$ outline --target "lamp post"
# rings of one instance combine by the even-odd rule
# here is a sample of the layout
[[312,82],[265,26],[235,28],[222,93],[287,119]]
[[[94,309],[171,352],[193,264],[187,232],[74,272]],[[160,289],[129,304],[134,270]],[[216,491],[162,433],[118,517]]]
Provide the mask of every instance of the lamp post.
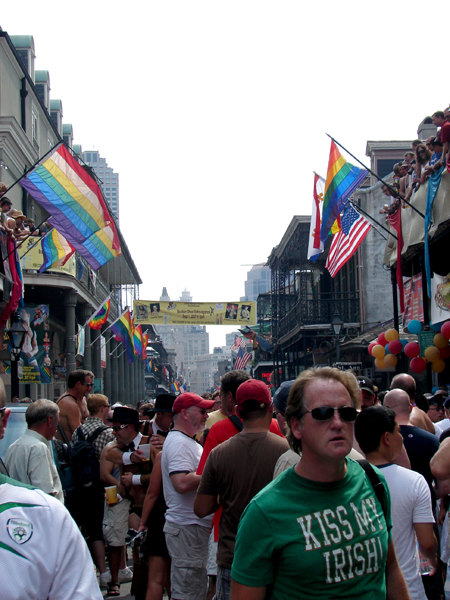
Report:
[[339,338],[342,327],[344,323],[341,319],[337,311],[336,311],[333,318],[331,322],[331,327],[334,333],[336,340],[336,362],[340,362],[340,345]]
[[10,341],[11,363],[11,401],[15,396],[19,396],[18,361],[25,338],[26,331],[22,324],[22,320],[16,310],[11,317],[11,326],[7,333]]

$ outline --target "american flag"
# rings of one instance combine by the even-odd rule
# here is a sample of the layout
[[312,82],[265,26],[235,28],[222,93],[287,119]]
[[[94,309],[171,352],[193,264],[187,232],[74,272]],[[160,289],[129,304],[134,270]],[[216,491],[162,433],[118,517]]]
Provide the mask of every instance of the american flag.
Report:
[[235,336],[235,340],[231,347],[230,346],[230,350],[234,350],[237,351],[241,346],[241,348],[245,348],[246,344],[246,342],[243,337]]
[[326,267],[329,271],[333,278],[345,263],[350,259],[364,239],[369,231],[371,227],[370,223],[353,208],[352,206],[348,205],[341,219],[341,230],[333,236],[333,238],[328,255],[326,263]]
[[247,363],[251,360],[252,356],[251,353],[245,352],[242,347],[240,348],[239,348],[237,356],[235,360],[234,367],[235,370],[244,369]]

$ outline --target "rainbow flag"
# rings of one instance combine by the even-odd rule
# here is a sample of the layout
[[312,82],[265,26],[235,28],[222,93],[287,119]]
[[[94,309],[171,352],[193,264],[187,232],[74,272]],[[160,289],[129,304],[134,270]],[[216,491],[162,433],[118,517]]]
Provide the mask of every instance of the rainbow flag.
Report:
[[126,350],[128,364],[130,364],[135,361],[135,356],[133,334],[133,320],[128,308],[111,326],[110,328],[117,340],[123,344]]
[[52,217],[51,222],[83,258],[96,270],[113,258],[121,254],[119,238],[114,221],[109,211],[99,186],[95,180],[78,162],[63,144],[20,182],[22,186]]
[[149,334],[145,333],[143,335],[143,355],[142,357],[145,361],[147,358],[147,353],[146,351],[148,343],[148,335]]
[[111,301],[109,296],[102,305],[97,309],[89,320],[87,324],[90,328],[98,330],[105,324],[109,316]]
[[38,272],[41,273],[55,266],[63,266],[76,250],[54,227],[41,241],[41,247],[43,255],[43,263]]
[[323,206],[322,213],[322,223],[320,237],[322,243],[325,243],[331,229],[342,209],[344,204],[349,197],[359,186],[366,176],[368,172],[353,166],[344,159],[333,140],[331,146],[326,180],[325,185]]
[[142,332],[141,325],[136,326],[134,329],[133,335],[135,352],[140,358],[143,358],[143,336]]
[[177,382],[174,382],[171,386],[174,392],[178,393],[179,391],[179,387]]

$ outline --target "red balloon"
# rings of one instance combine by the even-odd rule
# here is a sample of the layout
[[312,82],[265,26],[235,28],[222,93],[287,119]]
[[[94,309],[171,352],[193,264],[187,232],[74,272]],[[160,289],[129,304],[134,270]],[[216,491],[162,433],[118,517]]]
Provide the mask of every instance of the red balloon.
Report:
[[446,346],[445,348],[439,349],[440,353],[440,358],[444,360],[448,358],[450,358],[450,346]]
[[385,337],[385,333],[381,333],[378,337],[378,344],[382,345],[384,347],[388,342]]
[[426,364],[425,360],[420,357],[416,357],[411,360],[410,365],[410,369],[415,373],[422,373],[426,368]]
[[450,321],[448,321],[444,323],[441,328],[441,332],[440,332],[446,339],[450,340]]
[[413,358],[417,357],[420,353],[420,347],[418,343],[416,342],[410,342],[405,346],[404,351],[407,357],[412,358]]
[[398,340],[392,340],[388,345],[388,349],[390,353],[395,355],[400,353],[403,351],[403,347],[402,343]]
[[[368,349],[369,354],[372,355],[372,350],[374,346],[378,344],[378,342],[376,341],[369,344]],[[449,347],[450,349],[450,346]]]

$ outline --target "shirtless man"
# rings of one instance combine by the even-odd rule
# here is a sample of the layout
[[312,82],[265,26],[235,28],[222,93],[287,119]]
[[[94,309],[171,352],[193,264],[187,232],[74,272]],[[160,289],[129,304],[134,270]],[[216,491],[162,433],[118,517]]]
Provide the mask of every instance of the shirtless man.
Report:
[[[70,441],[75,430],[85,419],[87,415],[87,410],[85,396],[93,391],[94,377],[91,372],[80,369],[70,372],[67,383],[67,390],[56,402],[60,409],[60,416],[59,421],[66,437]],[[58,429],[55,436],[59,440],[64,441]]]
[[408,394],[412,408],[409,419],[411,424],[433,434],[435,433],[435,429],[433,423],[426,413],[416,406],[415,402],[416,382],[412,376],[402,373],[404,374],[399,374],[394,377],[391,383],[390,390],[399,389],[403,390]]

